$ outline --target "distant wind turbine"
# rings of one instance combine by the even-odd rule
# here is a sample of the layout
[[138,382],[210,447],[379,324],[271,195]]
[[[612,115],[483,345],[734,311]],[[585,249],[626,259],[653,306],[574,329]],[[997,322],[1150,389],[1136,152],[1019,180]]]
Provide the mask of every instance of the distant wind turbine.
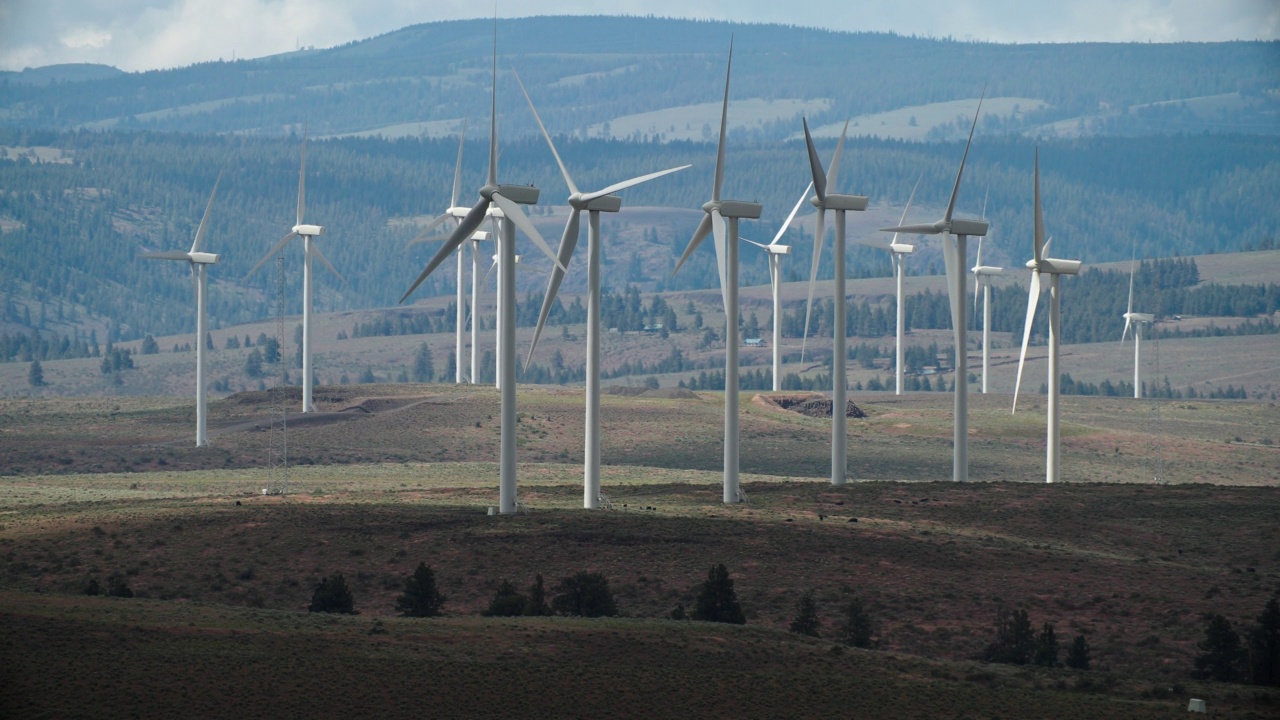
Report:
[[847,211],[864,211],[869,203],[866,196],[842,195],[829,192],[835,185],[848,125],[846,120],[829,169],[825,174],[807,125],[807,120],[802,117],[802,121],[815,194],[810,201],[818,210],[814,242],[814,251],[806,310],[805,334],[806,338],[823,241],[825,211],[832,210],[835,214],[834,265],[834,297],[832,387],[832,434],[830,482],[834,485],[844,485],[847,478],[847,370],[846,283],[847,269],[845,257],[846,243],[845,221]]
[[1133,313],[1134,278],[1136,271],[1136,248],[1131,262],[1131,270],[1127,310],[1123,317],[1125,318],[1125,325],[1121,340],[1121,346],[1128,335],[1131,325],[1133,329],[1134,345],[1134,398],[1139,400],[1142,396],[1142,386],[1140,372],[1142,329],[1144,325],[1148,325],[1154,322],[1155,316],[1149,313]]
[[[898,232],[894,234],[886,247],[891,253],[896,283],[896,318],[895,341],[895,395],[902,395],[904,388],[904,339],[905,325],[904,280],[906,256],[914,252],[914,245],[898,242]],[[920,177],[914,186],[900,220],[900,224],[904,222],[909,211],[921,179]]]
[[401,298],[402,304],[436,268],[480,227],[492,207],[502,211],[498,244],[500,257],[499,326],[500,345],[498,363],[501,394],[500,466],[500,498],[499,513],[508,514],[517,512],[516,457],[515,304],[515,230],[517,226],[545,254],[559,267],[559,261],[519,206],[537,204],[539,189],[531,185],[500,185],[497,180],[498,145],[496,112],[497,54],[497,20],[495,16],[491,104],[491,122],[488,172],[486,182],[479,190],[480,198],[462,219],[458,226]]
[[1047,253],[1051,240],[1046,241],[1041,203],[1037,147],[1035,160],[1034,183],[1034,216],[1033,259],[1026,264],[1032,270],[1024,332],[1013,401],[1013,412],[1015,412],[1025,358],[1041,288],[1041,276],[1047,274],[1049,278],[1050,310],[1049,317],[1049,334],[1046,483],[1054,483],[1059,479],[1060,461],[1059,403],[1060,389],[1059,352],[1061,338],[1060,317],[1060,276],[1065,275],[1077,275],[1081,268],[1081,261],[1050,258]]
[[677,272],[691,254],[710,233],[713,237],[726,317],[725,397],[723,460],[723,503],[734,504],[742,500],[739,482],[739,374],[738,356],[739,320],[738,294],[739,219],[759,219],[762,209],[761,204],[721,199],[725,170],[725,151],[727,115],[733,44],[731,39],[727,69],[719,137],[711,200],[701,206],[705,214],[672,273]]
[[312,257],[316,257],[336,276],[345,283],[345,278],[334,268],[315,243],[315,238],[325,233],[325,227],[304,223],[305,203],[305,192],[306,132],[304,128],[299,177],[296,224],[246,275],[247,280],[271,258],[281,252],[287,243],[295,237],[302,237],[304,249],[302,348],[303,370],[302,396],[304,413],[314,411],[312,400],[313,371],[312,354],[312,324],[313,302]]
[[[991,281],[995,277],[1003,274],[1003,268],[994,266],[982,266],[981,261],[983,237],[979,237],[977,256],[972,271],[975,277],[974,309],[976,310],[978,296],[980,290],[983,298],[982,370],[982,379],[981,392],[985,395],[988,391],[988,384],[990,349],[991,308],[990,301]],[[983,218],[985,221],[986,204],[984,199],[983,212]]]
[[172,251],[144,252],[141,257],[149,259],[188,261],[194,285],[197,309],[196,350],[196,395],[197,411],[195,447],[207,446],[205,361],[207,326],[207,266],[219,262],[219,255],[201,251],[207,229],[210,212],[221,178],[219,174],[189,251]]
[[517,73],[516,77],[537,123],[559,167],[570,193],[568,203],[571,209],[559,247],[558,266],[553,268],[526,361],[526,366],[531,359],[565,273],[561,268],[567,268],[579,238],[581,212],[588,211],[588,255],[587,349],[585,372],[586,397],[584,439],[584,508],[593,509],[600,507],[600,395],[601,261],[600,212],[619,212],[622,199],[612,194],[691,166],[685,165],[648,174],[613,184],[603,189],[584,193],[577,188]]
[[781,388],[781,302],[780,298],[781,280],[780,264],[782,256],[790,253],[791,247],[779,243],[784,233],[788,230],[798,211],[808,197],[812,184],[810,182],[771,242],[766,245],[748,239],[748,242],[764,250],[768,256],[772,301],[772,373],[773,377],[772,390],[777,393]]
[[955,243],[944,240],[943,248],[955,342],[955,366],[953,441],[953,481],[968,482],[968,399],[966,323],[967,273],[962,266],[967,254],[967,240],[969,236],[985,236],[989,227],[985,221],[960,219],[953,216],[967,158],[982,103],[981,97],[944,217],[934,223],[915,225],[902,225],[881,230],[887,232],[918,234],[944,234],[955,238]]

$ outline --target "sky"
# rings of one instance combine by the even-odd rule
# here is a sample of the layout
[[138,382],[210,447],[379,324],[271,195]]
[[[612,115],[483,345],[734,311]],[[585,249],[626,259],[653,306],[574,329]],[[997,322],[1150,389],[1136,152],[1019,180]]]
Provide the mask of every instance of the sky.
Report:
[[[259,57],[293,50],[300,46],[328,47],[385,33],[416,23],[478,17],[475,0],[104,0],[0,0],[0,71],[59,63],[94,62],[132,71],[177,67],[210,60]],[[610,0],[608,13],[793,24],[847,31],[882,31],[900,34],[998,42],[1160,42],[1280,39],[1280,0],[897,0],[809,0],[804,4],[772,0]],[[499,17],[602,13],[599,0],[526,0],[498,3]]]

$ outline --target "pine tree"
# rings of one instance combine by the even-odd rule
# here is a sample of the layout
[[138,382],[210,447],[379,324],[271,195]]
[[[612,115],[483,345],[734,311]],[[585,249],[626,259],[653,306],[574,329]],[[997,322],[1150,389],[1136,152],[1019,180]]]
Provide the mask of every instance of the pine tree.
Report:
[[528,602],[526,598],[516,590],[515,586],[510,581],[503,579],[493,597],[487,609],[482,611],[482,615],[493,617],[513,617],[522,615]]
[[560,581],[557,593],[551,601],[552,608],[560,614],[587,617],[617,616],[618,611],[606,578],[600,573],[582,571]]
[[796,615],[790,625],[790,632],[815,637],[820,637],[820,621],[818,617],[816,605],[811,589],[802,594],[798,602]]
[[732,580],[724,564],[717,564],[709,569],[708,575],[699,594],[693,616],[693,620],[739,624],[746,624],[745,616],[737,599]]
[[1194,659],[1195,675],[1200,678],[1226,682],[1234,682],[1240,678],[1240,667],[1244,653],[1239,637],[1226,618],[1218,614],[1208,617],[1205,632],[1205,638],[1197,646],[1201,652]]
[[1090,649],[1086,637],[1082,634],[1076,636],[1069,649],[1065,663],[1067,667],[1079,670],[1089,670],[1091,665]]
[[435,376],[430,349],[427,343],[424,340],[419,346],[415,355],[412,377],[414,382],[421,383],[430,382]]
[[1013,611],[1003,608],[998,611],[996,622],[996,640],[983,651],[982,659],[989,662],[1025,665],[1032,661],[1036,647],[1036,636],[1025,609]]
[[861,599],[856,596],[851,599],[844,612],[844,621],[841,627],[839,639],[843,644],[860,648],[868,648],[872,646],[873,626],[870,616],[865,610]]
[[439,615],[446,596],[440,593],[437,588],[433,570],[421,562],[413,574],[406,579],[404,594],[398,598],[396,608],[406,617],[433,617]]
[[537,574],[534,583],[531,587],[524,611],[524,615],[535,616],[547,616],[552,614],[552,610],[547,601],[543,578],[541,574]]
[[1049,622],[1045,622],[1039,635],[1036,639],[1035,647],[1034,664],[1045,667],[1055,667],[1059,666],[1058,655],[1059,649],[1053,624]]
[[42,367],[38,359],[33,359],[29,368],[28,377],[28,384],[32,387],[41,387],[46,384],[44,379]]
[[1251,679],[1254,684],[1267,686],[1280,687],[1280,601],[1275,597],[1271,597],[1257,621],[1258,625],[1249,633],[1249,648]]
[[342,574],[338,573],[326,578],[322,579],[315,589],[311,603],[309,607],[309,612],[318,612],[344,614],[355,614],[353,598]]

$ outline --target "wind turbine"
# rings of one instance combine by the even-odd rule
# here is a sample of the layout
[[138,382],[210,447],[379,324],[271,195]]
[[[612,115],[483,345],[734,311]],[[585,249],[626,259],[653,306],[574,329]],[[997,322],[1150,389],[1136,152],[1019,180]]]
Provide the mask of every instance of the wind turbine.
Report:
[[600,338],[601,311],[600,212],[619,212],[622,199],[612,194],[691,166],[686,165],[648,174],[613,184],[601,190],[584,193],[577,188],[517,73],[516,78],[543,135],[561,171],[570,193],[568,203],[571,209],[559,247],[558,265],[552,271],[526,362],[531,359],[565,273],[561,268],[567,268],[579,238],[581,212],[588,211],[588,249],[587,351],[585,373],[586,396],[584,439],[584,509],[594,509],[600,506]]
[[808,197],[808,193],[813,187],[810,182],[771,242],[766,245],[748,239],[748,242],[764,250],[768,256],[772,297],[772,373],[773,377],[772,390],[777,393],[781,388],[781,342],[780,325],[781,309],[780,290],[781,286],[780,263],[782,256],[790,253],[791,247],[778,243],[789,227],[799,209]]
[[[974,300],[975,312],[980,289],[983,299],[982,369],[982,379],[981,392],[985,395],[988,391],[989,362],[990,350],[989,334],[991,325],[991,312],[990,299],[991,281],[995,277],[1003,274],[1003,268],[994,266],[982,266],[981,261],[983,239],[980,235],[975,266],[971,269],[975,277],[975,289]],[[986,201],[984,199],[983,215],[985,221]]]
[[730,504],[741,502],[742,497],[739,487],[739,390],[738,341],[739,332],[738,281],[738,228],[740,219],[759,219],[763,207],[756,203],[721,199],[725,170],[725,149],[728,99],[733,43],[731,39],[711,200],[702,205],[705,214],[673,272],[677,272],[691,254],[709,234],[713,236],[726,318],[725,403],[723,461],[723,503]]
[[943,218],[933,223],[916,225],[902,225],[881,230],[885,232],[900,232],[912,234],[945,234],[955,238],[955,243],[944,241],[943,247],[954,333],[956,366],[954,393],[953,446],[953,481],[968,482],[968,401],[966,320],[967,273],[961,265],[967,256],[967,240],[969,236],[985,236],[989,226],[984,220],[968,220],[953,217],[965,165],[982,103],[980,99],[955,183]]
[[306,132],[304,128],[299,177],[296,225],[246,274],[245,279],[249,278],[271,258],[281,251],[293,237],[302,237],[304,249],[302,348],[303,370],[302,397],[304,413],[315,411],[312,401],[313,367],[312,358],[312,321],[313,301],[312,258],[317,258],[336,276],[345,283],[345,278],[337,272],[315,243],[313,239],[324,234],[326,228],[318,225],[304,224],[305,202],[305,188]]
[[219,262],[219,255],[200,251],[207,230],[209,214],[220,183],[220,173],[189,251],[172,251],[144,252],[141,257],[149,259],[188,261],[195,287],[197,309],[196,350],[197,375],[196,380],[197,419],[196,424],[196,448],[208,445],[206,427],[206,393],[205,370],[207,295],[207,266]]
[[834,276],[835,283],[834,294],[832,384],[832,439],[830,480],[833,485],[845,485],[847,473],[847,385],[846,278],[847,270],[845,258],[846,239],[845,224],[847,211],[864,211],[868,203],[868,196],[841,195],[828,192],[835,184],[848,125],[846,121],[828,172],[824,172],[805,119],[802,118],[815,195],[809,201],[818,209],[814,243],[814,252],[807,304],[805,333],[806,339],[814,289],[822,248],[825,211],[835,211]]
[[[903,362],[905,319],[904,292],[904,269],[906,256],[914,252],[914,245],[898,242],[898,233],[894,233],[887,248],[891,253],[896,283],[896,319],[895,342],[895,395],[903,394],[904,380]],[[919,178],[914,186],[900,220],[900,224],[904,222],[908,213],[921,179]]]
[[[411,246],[426,241],[433,230],[447,220],[453,219],[456,227],[470,208],[458,206],[461,187],[461,170],[467,120],[464,118],[460,134],[455,173],[450,205],[443,213],[432,220],[408,245]],[[455,338],[455,384],[464,383],[463,356],[464,343],[463,336],[466,319],[463,294],[464,272],[464,252],[460,245],[457,255],[457,272]],[[472,306],[476,302],[474,276],[472,290]],[[484,233],[477,233],[470,239],[479,240],[474,236]],[[475,248],[473,243],[473,257]]]
[[517,227],[558,266],[558,260],[519,206],[537,204],[539,189],[531,185],[515,185],[499,184],[497,180],[496,64],[497,50],[497,22],[495,17],[489,159],[486,183],[479,190],[480,199],[466,213],[460,223],[402,297],[400,303],[404,302],[417,288],[444,260],[479,228],[492,207],[502,211],[498,244],[500,257],[499,322],[500,354],[498,365],[501,394],[500,465],[500,513],[508,514],[517,512],[516,493],[516,461],[515,302],[515,231]]
[[1053,483],[1058,480],[1060,467],[1059,398],[1060,393],[1059,350],[1061,336],[1060,321],[1060,276],[1065,275],[1077,275],[1081,268],[1081,261],[1050,258],[1046,254],[1052,238],[1045,240],[1040,190],[1037,147],[1035,161],[1033,259],[1025,263],[1032,271],[1024,333],[1012,407],[1015,413],[1022,372],[1040,291],[1041,275],[1048,274],[1050,296],[1047,431],[1046,483]]
[[1131,271],[1127,311],[1123,316],[1125,320],[1125,325],[1121,340],[1121,346],[1128,335],[1130,327],[1133,326],[1134,348],[1134,398],[1139,400],[1142,396],[1142,386],[1140,376],[1140,366],[1142,331],[1143,325],[1154,323],[1155,315],[1148,313],[1133,313],[1134,278],[1136,270],[1136,249],[1131,264]]

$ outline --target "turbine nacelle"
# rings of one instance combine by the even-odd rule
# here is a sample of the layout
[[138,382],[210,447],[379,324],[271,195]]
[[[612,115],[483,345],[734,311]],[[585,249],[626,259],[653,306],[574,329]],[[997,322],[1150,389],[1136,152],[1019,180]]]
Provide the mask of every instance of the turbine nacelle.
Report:
[[299,224],[292,227],[292,232],[300,236],[316,237],[324,234],[325,228],[322,226],[306,224]]
[[972,272],[979,277],[987,277],[1001,275],[1003,274],[1003,268],[990,266],[976,266],[972,268]]
[[980,237],[985,236],[990,225],[986,222],[981,220],[953,219],[950,224],[949,233],[956,235],[964,235],[974,237]]
[[1127,323],[1153,323],[1155,319],[1155,315],[1148,313],[1136,313],[1130,312],[1123,315]]
[[204,252],[192,252],[188,253],[189,262],[200,264],[216,264],[219,260],[219,255],[217,254]]
[[707,214],[717,210],[721,216],[727,218],[758,219],[762,214],[762,204],[741,201],[727,200],[712,200],[704,204],[702,208]]
[[1035,259],[1027,261],[1026,267],[1038,273],[1046,274],[1065,275],[1078,275],[1082,265],[1082,261],[1051,258],[1043,258],[1038,263]]
[[888,247],[890,251],[896,254],[912,254],[916,248],[912,245],[894,242],[891,242]]
[[590,211],[615,213],[620,211],[622,203],[621,197],[616,195],[605,195],[592,198],[580,193],[575,193],[568,198],[569,206],[580,211]]
[[536,205],[541,191],[536,187],[529,185],[499,185],[487,184],[480,189],[480,195],[491,202],[495,193],[517,204],[528,205]]
[[810,198],[809,203],[820,210],[843,211],[865,211],[869,202],[869,198],[865,196],[831,194],[827,194],[820,200],[816,195]]

